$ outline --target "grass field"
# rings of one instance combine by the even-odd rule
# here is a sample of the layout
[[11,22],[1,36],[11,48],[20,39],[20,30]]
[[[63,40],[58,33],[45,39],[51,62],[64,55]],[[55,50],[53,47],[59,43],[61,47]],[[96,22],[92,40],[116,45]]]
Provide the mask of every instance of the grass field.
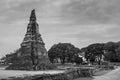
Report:
[[101,76],[110,72],[112,70],[104,70],[102,71],[96,72],[93,77],[89,77],[76,79],[74,80],[94,80],[94,77],[99,76]]

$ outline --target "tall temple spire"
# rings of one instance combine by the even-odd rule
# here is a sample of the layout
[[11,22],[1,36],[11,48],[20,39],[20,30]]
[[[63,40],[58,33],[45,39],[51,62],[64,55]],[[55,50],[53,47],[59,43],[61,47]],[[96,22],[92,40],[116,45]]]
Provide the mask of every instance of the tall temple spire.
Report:
[[[41,34],[39,32],[39,26],[36,20],[36,17],[35,10],[34,8],[31,12],[30,19],[29,23],[27,27],[27,31],[24,38],[22,43],[21,46],[21,47],[25,46],[29,47],[28,46],[31,48],[30,44],[33,42],[38,44],[34,46],[37,46],[38,50],[38,55],[46,55],[47,53],[47,52],[44,46],[45,45],[41,37]],[[40,46],[41,46],[41,47],[40,48]]]
[[34,8],[31,12],[30,19],[30,21],[36,21],[36,17],[35,10]]
[[16,58],[17,56],[17,58],[15,62],[16,63],[14,63],[7,68],[7,69],[11,69],[15,70],[13,69],[17,70],[15,69],[22,70],[39,70],[41,66],[39,65],[43,58],[43,62],[44,61],[50,62],[49,61],[46,48],[45,49],[45,45],[43,41],[40,33],[39,32],[39,26],[36,20],[36,18],[35,9],[34,9],[31,11],[30,20],[27,27],[27,31],[24,38],[22,44],[21,42],[21,46],[19,50],[19,54],[18,52]]

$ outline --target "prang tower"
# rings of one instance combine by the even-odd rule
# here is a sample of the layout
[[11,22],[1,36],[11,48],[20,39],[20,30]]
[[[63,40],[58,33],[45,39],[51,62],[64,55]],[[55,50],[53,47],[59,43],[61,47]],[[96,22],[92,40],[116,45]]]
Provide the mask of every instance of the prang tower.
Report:
[[45,43],[43,41],[41,37],[41,34],[39,32],[39,26],[37,22],[36,21],[35,9],[34,8],[31,12],[29,23],[27,27],[27,31],[24,38],[22,44],[21,42],[21,46],[18,52],[16,52],[13,56],[13,63],[5,69],[12,70],[38,70],[42,69],[41,63],[45,63],[44,62],[48,64],[49,63],[50,63],[49,59],[48,58],[47,51],[45,47]]
[[29,48],[31,52],[31,48],[32,50],[33,48],[34,54],[35,54],[39,56],[43,55],[47,55],[47,52],[45,48],[45,44],[42,39],[41,36],[41,34],[39,32],[39,26],[37,22],[36,21],[36,17],[35,10],[36,9],[32,10],[30,17],[29,23],[27,29],[27,31],[24,38],[23,43],[22,41],[21,46],[22,52],[23,50],[22,54],[20,55],[32,55],[30,53],[32,52],[26,53],[28,52],[23,52],[25,51],[26,51],[26,48]]

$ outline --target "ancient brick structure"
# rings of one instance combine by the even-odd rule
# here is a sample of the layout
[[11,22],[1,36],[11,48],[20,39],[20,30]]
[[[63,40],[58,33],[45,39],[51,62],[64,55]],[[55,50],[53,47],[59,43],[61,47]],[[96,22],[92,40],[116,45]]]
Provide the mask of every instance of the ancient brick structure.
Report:
[[[44,45],[45,45],[41,37],[41,34],[39,32],[39,26],[37,22],[36,23],[36,19],[35,10],[32,10],[29,23],[28,25],[26,34],[22,43],[21,42],[21,47],[23,50],[21,51],[24,51],[25,48],[25,51],[26,51],[26,48],[30,48],[29,49],[33,48],[34,52],[34,54],[39,55],[37,56],[43,55],[47,55],[47,52]],[[21,52],[23,53],[20,55],[31,55],[30,52],[27,54],[25,53],[27,52]]]
[[40,68],[39,64],[41,60],[42,62],[44,57],[44,61],[45,61],[49,62],[48,58],[47,51],[45,48],[45,45],[41,37],[41,34],[39,32],[39,26],[37,22],[36,21],[35,9],[33,10],[32,10],[29,23],[27,29],[27,31],[24,38],[22,44],[21,42],[21,47],[17,53],[14,54],[17,54],[17,57],[13,58],[14,62],[13,60],[12,66],[11,64],[7,69],[20,70],[38,70],[38,65]]

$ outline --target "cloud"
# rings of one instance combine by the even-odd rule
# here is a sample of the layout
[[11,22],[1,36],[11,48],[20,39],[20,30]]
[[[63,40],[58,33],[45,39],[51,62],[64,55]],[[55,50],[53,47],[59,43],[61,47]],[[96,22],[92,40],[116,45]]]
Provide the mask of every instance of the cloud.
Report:
[[7,5],[5,5],[7,9],[8,8],[9,9],[13,7],[17,7],[23,4],[29,3],[32,2],[38,2],[42,0],[33,0],[35,1],[31,0],[6,0],[2,1]]
[[119,25],[115,24],[96,24],[98,25],[94,24],[95,25],[91,24],[93,25],[84,25],[74,26],[74,28],[68,29],[70,31],[64,32],[61,33],[61,37],[62,39],[67,38],[68,40],[75,39],[76,39],[76,42],[73,44],[79,47],[82,47],[86,45],[86,46],[90,44],[95,43],[113,41],[118,41],[120,40],[119,35],[120,37],[119,32],[120,30]]
[[88,45],[95,42],[99,42],[116,41],[120,40],[119,36],[120,32],[120,27],[119,29],[120,23],[120,8],[119,10],[120,4],[119,6],[120,2],[119,0],[1,0],[0,5],[0,38],[0,50],[1,55],[3,55],[3,53],[8,53],[13,51],[20,47],[20,43],[21,43],[24,37],[27,28],[28,20],[29,22],[30,11],[34,8],[36,9],[37,21],[39,25],[40,32],[44,41],[46,44],[47,49],[48,49],[54,44],[60,42],[67,42],[71,43],[80,48]]
[[74,1],[70,4],[69,4],[64,7],[63,6],[62,16],[64,16],[63,19],[75,21],[73,22],[83,24],[89,23],[87,24],[95,23],[93,24],[98,23],[103,23],[101,24],[105,23],[103,24],[108,23],[120,23],[119,19],[120,17],[120,8],[119,10],[120,5],[119,7],[120,1],[118,0],[113,0],[115,1],[111,0],[87,0],[83,1],[85,0],[76,0]]

